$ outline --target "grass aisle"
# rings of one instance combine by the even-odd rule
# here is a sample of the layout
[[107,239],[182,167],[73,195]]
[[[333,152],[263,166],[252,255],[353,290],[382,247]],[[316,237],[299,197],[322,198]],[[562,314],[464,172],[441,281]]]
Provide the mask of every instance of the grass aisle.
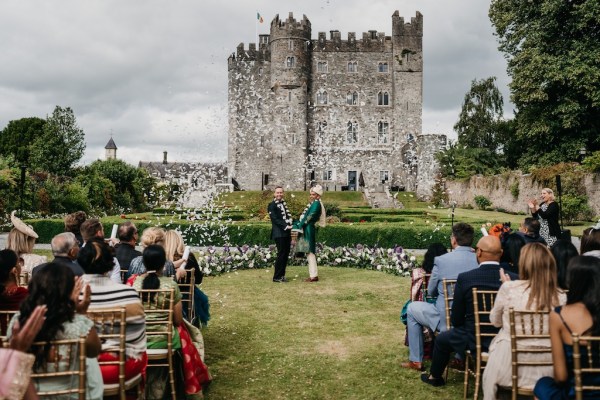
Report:
[[203,331],[206,349],[206,360],[214,379],[205,399],[457,399],[462,397],[462,376],[451,372],[449,385],[442,389],[431,388],[421,383],[417,372],[400,368],[398,364],[407,359],[408,351],[404,344],[404,328],[397,315],[408,296],[409,278],[401,278],[378,272],[340,268],[320,267],[320,282],[311,284],[302,281],[307,275],[307,267],[289,267],[287,275],[291,282],[280,285],[272,282],[272,270],[250,270],[204,279],[203,288],[211,301],[211,319],[209,327]]

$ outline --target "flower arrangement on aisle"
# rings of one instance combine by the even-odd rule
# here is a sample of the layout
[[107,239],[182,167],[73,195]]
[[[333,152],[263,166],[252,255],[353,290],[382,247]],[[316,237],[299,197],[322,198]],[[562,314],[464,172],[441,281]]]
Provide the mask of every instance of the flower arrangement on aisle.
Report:
[[[371,247],[359,244],[355,246],[334,247],[318,244],[317,253],[317,261],[319,265],[374,270],[401,276],[409,276],[411,271],[415,266],[415,257],[408,255],[400,245],[392,248]],[[277,253],[274,245],[266,247],[244,245],[242,246],[226,246],[222,248],[208,247],[196,253],[199,264],[205,275],[213,276],[245,269],[264,269],[273,267]],[[291,258],[288,265],[304,265],[307,261],[302,258]]]

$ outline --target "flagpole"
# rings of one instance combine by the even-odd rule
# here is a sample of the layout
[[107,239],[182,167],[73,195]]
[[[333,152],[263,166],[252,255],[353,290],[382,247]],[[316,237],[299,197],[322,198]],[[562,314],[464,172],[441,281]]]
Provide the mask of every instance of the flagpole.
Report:
[[257,49],[259,47],[258,32],[258,23],[259,15],[258,10],[256,10],[257,16],[257,17],[255,21],[255,35]]

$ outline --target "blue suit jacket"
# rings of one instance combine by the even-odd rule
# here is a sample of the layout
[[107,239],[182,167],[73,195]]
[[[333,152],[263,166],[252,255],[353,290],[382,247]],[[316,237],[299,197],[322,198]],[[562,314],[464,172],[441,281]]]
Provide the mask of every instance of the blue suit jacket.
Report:
[[[458,276],[454,294],[454,300],[451,310],[451,321],[453,329],[460,333],[458,341],[462,342],[460,346],[456,342],[454,346],[456,351],[462,352],[467,345],[472,351],[475,347],[475,325],[472,288],[484,290],[499,290],[501,284],[499,272],[500,265],[492,263],[481,263],[479,268],[463,273]],[[482,344],[485,352],[492,338],[485,338]],[[498,332],[499,328],[485,327],[484,332]],[[512,272],[504,271],[510,275],[512,280],[517,280],[518,276]]]
[[437,296],[436,304],[437,314],[437,321],[435,316],[431,316],[431,327],[434,331],[436,328],[441,331],[446,330],[445,307],[445,303],[443,285],[443,279],[457,279],[458,275],[464,272],[472,270],[478,267],[477,260],[472,248],[465,246],[458,246],[450,253],[439,256],[434,259],[434,265],[428,287],[428,294],[433,297]]

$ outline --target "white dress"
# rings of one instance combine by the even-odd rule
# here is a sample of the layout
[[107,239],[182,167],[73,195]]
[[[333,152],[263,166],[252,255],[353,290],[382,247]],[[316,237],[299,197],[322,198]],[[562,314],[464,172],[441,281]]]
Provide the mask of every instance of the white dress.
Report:
[[31,253],[25,253],[20,255],[20,257],[22,257],[24,261],[24,265],[22,269],[23,274],[24,272],[31,273],[32,269],[37,266],[43,263],[47,263],[47,257]]
[[[482,387],[484,394],[484,400],[496,399],[497,385],[506,386],[512,386],[512,378],[509,310],[510,306],[516,311],[528,310],[526,306],[530,292],[527,281],[519,280],[504,282],[500,288],[490,315],[490,321],[496,326],[502,328],[492,341],[489,348],[489,357],[482,378]],[[519,368],[519,386],[532,389],[539,378],[546,376],[553,377],[553,369],[551,365],[546,367],[536,366]],[[549,339],[531,339],[526,342],[522,341],[527,347],[548,348],[548,353],[538,354],[523,354],[523,360],[539,360],[539,356],[544,361],[552,362],[552,356],[550,352],[551,347]],[[563,292],[559,292],[559,305],[565,305],[567,295]],[[546,317],[545,327],[547,332],[548,322]]]

